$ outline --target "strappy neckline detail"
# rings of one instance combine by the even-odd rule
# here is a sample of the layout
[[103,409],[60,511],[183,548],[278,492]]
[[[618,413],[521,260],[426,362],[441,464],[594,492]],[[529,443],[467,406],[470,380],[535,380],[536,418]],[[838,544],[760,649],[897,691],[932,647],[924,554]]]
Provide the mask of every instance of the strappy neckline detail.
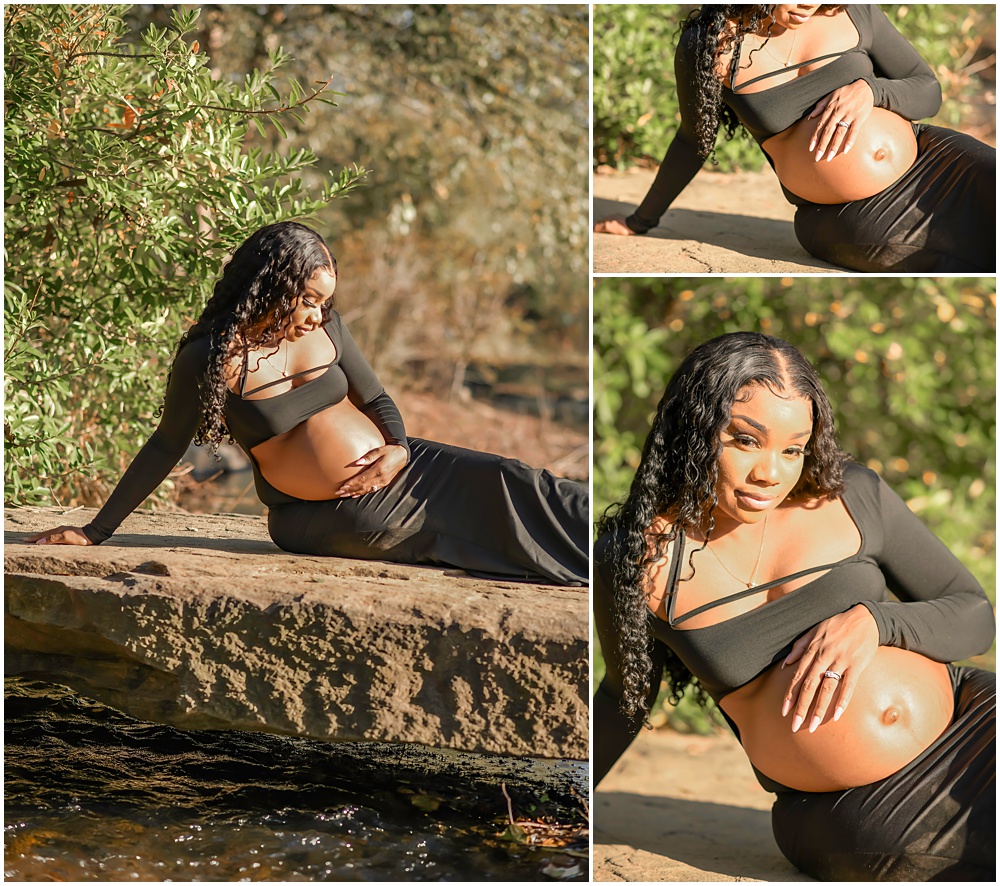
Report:
[[[741,91],[759,81],[821,61],[840,58],[861,49],[864,38],[860,28],[850,12],[850,5],[845,8],[851,22],[858,34],[858,40],[854,47],[844,50],[826,54],[756,76],[737,86],[736,79],[741,50],[743,43],[743,36],[738,40],[734,49],[730,72],[730,80],[731,86],[727,87],[723,83],[723,88],[735,95],[746,94]],[[770,88],[753,93],[765,92],[800,81],[812,74],[826,67],[826,65]]]
[[[245,391],[245,385],[248,373],[248,348],[244,341],[244,357],[240,377],[240,391],[236,392],[229,389],[231,394],[238,396],[240,400],[245,400],[252,395],[273,386],[304,376],[322,369],[328,371],[340,361],[340,350],[325,323],[323,328],[334,347],[336,352],[334,360],[327,364],[323,364],[268,382],[249,391]],[[283,392],[271,398],[262,398],[266,400],[275,399],[291,393],[298,389],[306,387],[309,383],[298,386],[293,386],[289,391]],[[327,374],[325,372],[311,381],[316,381]]]
[[[831,563],[810,567],[726,596],[702,605],[678,617],[674,616],[678,582],[683,560],[683,553],[686,536],[683,528],[679,529],[678,534],[674,542],[666,592],[666,623],[672,628],[697,615],[712,609],[762,592],[774,587],[814,573],[826,571],[861,559],[867,546],[867,539],[844,494],[841,498],[851,520],[857,529],[861,539],[860,547],[854,554]],[[790,592],[779,599],[715,623],[686,630],[700,630],[725,624],[774,605],[785,599],[793,597],[815,583],[816,579]]]

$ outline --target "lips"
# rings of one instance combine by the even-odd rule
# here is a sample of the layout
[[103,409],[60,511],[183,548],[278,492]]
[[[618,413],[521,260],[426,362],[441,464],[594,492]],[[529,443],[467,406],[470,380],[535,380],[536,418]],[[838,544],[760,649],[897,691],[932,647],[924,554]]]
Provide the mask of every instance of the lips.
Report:
[[746,508],[752,510],[764,510],[771,506],[776,497],[760,493],[736,490],[736,496],[741,505]]

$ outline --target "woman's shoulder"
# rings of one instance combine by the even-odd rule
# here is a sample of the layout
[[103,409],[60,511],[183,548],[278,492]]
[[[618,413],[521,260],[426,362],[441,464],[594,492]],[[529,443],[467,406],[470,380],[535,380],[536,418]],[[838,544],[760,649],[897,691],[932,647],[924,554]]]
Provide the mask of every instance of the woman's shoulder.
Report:
[[194,339],[190,339],[179,348],[174,359],[172,370],[175,374],[181,373],[195,377],[201,376],[208,367],[211,349],[211,338],[206,335]]
[[876,17],[885,18],[884,14],[877,5],[869,4],[848,4],[842,12],[848,16],[858,30],[863,44],[871,37]]
[[[595,571],[600,570],[606,575],[610,575],[614,570],[616,562],[627,557],[637,562],[644,554],[648,555],[659,543],[661,547],[658,560],[668,560],[672,555],[673,542],[667,540],[666,536],[671,530],[673,525],[666,517],[658,516],[646,531],[644,540],[638,536],[632,538],[630,533],[624,528],[618,527],[605,532],[599,536],[594,545],[594,557]],[[643,552],[643,540],[647,548]]]
[[843,471],[845,493],[850,492],[856,494],[876,494],[882,478],[873,470],[864,465],[849,460],[844,466]]
[[346,326],[341,316],[338,311],[331,309],[330,318],[324,323],[324,327],[334,340],[338,344]]

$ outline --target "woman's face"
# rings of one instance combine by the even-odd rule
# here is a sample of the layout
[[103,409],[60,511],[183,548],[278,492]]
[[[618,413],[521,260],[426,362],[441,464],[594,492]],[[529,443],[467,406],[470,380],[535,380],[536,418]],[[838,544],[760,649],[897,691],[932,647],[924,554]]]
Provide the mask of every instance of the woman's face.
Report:
[[779,28],[795,30],[805,24],[820,8],[821,4],[791,4],[789,5],[775,5],[773,13],[774,22]]
[[292,311],[283,321],[281,337],[290,342],[294,342],[322,325],[323,320],[322,311],[324,305],[333,297],[337,282],[336,275],[330,270],[320,269],[311,276],[304,289],[295,300]]
[[813,430],[812,407],[811,401],[795,393],[776,394],[764,385],[743,388],[732,407],[730,424],[721,433],[722,452],[718,466],[716,524],[722,515],[740,523],[759,523],[786,498],[796,486],[802,474],[805,452]]

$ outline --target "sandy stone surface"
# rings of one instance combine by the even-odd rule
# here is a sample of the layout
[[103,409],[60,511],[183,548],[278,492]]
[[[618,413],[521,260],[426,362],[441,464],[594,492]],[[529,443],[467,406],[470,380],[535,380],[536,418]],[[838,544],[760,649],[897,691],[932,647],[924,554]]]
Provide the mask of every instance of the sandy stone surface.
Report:
[[583,760],[588,754],[588,589],[478,580],[458,570],[285,554],[270,541],[260,517],[134,513],[111,540],[95,547],[25,545],[18,542],[31,532],[61,524],[84,525],[95,511],[22,508],[5,512],[5,671],[63,684],[136,717],[186,728],[217,728],[267,731],[325,740],[402,742],[477,753]]
[[757,783],[746,757],[733,736],[686,736],[662,729],[643,730],[596,790],[592,808],[594,840],[593,864],[595,881],[688,882],[739,882],[813,881],[800,873],[782,856],[772,836],[769,811],[774,798]]
[[[697,273],[740,274],[772,273],[793,274],[844,273],[841,269],[810,257],[796,240],[793,227],[794,207],[785,200],[777,179],[769,168],[753,173],[721,174],[702,169],[683,191],[657,227],[644,236],[623,237],[605,234],[593,234],[594,273],[613,275],[638,273],[671,275]],[[595,221],[615,214],[630,215],[640,203],[655,177],[655,170],[633,169],[624,172],[610,171],[593,175]]]

